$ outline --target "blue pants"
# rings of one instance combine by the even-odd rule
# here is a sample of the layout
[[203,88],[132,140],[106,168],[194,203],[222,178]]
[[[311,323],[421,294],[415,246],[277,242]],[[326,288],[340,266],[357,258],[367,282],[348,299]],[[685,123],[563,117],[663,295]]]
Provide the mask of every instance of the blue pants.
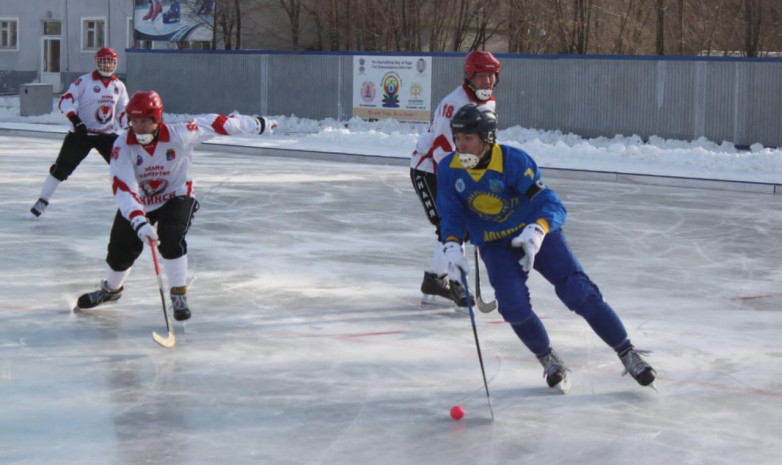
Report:
[[[615,311],[605,302],[599,289],[586,274],[567,243],[561,228],[546,235],[534,263],[534,269],[554,286],[557,296],[570,310],[583,317],[602,340],[617,351],[622,350],[630,345],[625,328]],[[495,291],[499,312],[512,327],[524,344],[538,357],[545,355],[550,351],[550,342],[544,326],[532,309],[527,284],[528,274],[522,270],[519,260],[523,255],[523,249],[511,247],[509,241],[487,242],[479,248],[487,269],[490,282]]]

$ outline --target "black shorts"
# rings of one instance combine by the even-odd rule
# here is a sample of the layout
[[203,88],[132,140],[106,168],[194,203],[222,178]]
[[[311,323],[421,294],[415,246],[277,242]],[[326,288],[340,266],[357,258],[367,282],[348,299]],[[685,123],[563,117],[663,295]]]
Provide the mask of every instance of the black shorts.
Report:
[[59,154],[55,162],[51,167],[49,171],[52,176],[60,181],[65,181],[73,172],[76,168],[86,157],[92,149],[96,149],[108,164],[114,141],[118,138],[118,134],[99,134],[81,135],[70,132],[64,138]]
[[[199,207],[199,203],[194,197],[180,196],[169,200],[161,207],[154,211],[147,213],[147,217],[151,225],[157,225],[157,234],[160,242],[158,248],[161,256],[166,259],[175,259],[187,254],[186,235],[192,223],[193,218]],[[111,231],[106,261],[114,271],[124,271],[131,267],[143,250],[143,244],[132,227],[130,222],[117,211]]]

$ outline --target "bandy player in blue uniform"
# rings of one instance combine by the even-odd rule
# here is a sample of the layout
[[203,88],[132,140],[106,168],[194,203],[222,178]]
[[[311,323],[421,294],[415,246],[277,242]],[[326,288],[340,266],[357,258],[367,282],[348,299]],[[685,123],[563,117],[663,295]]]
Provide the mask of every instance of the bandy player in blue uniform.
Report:
[[470,241],[478,246],[497,300],[499,311],[521,340],[537,357],[543,366],[547,385],[567,389],[567,367],[552,348],[546,329],[532,308],[527,284],[528,274],[534,269],[555,287],[556,294],[568,308],[584,318],[596,334],[617,353],[626,370],[640,385],[647,386],[654,382],[656,373],[631,343],[624,325],[614,310],[605,302],[599,289],[589,278],[569,247],[562,228],[566,218],[566,210],[558,195],[541,181],[540,172],[534,160],[522,150],[496,143],[497,116],[491,109],[468,103],[455,113],[450,123],[456,149],[439,163],[437,175],[437,208],[441,218],[441,235],[452,274],[469,270],[462,252],[463,232],[468,231]]

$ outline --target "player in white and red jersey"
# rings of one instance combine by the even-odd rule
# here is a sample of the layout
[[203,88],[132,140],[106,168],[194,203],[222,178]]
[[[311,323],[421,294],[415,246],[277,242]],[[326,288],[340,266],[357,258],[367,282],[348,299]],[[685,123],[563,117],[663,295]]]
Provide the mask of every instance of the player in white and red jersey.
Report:
[[429,269],[425,271],[421,289],[423,295],[422,304],[435,303],[438,296],[453,300],[459,306],[467,306],[466,294],[460,282],[447,279],[448,263],[443,254],[443,241],[440,235],[440,219],[436,206],[436,171],[439,161],[454,150],[453,138],[450,127],[450,120],[454,113],[468,103],[480,104],[494,111],[496,102],[492,92],[499,81],[500,63],[490,52],[476,50],[469,53],[465,58],[463,83],[444,98],[436,109],[428,131],[420,135],[411,158],[410,176],[415,190],[423,206],[428,219],[435,226],[438,239]]
[[113,144],[123,126],[121,121],[128,99],[126,87],[114,74],[118,61],[117,53],[110,48],[101,48],[95,55],[96,69],[77,78],[59,100],[58,109],[72,122],[73,128],[65,137],[56,160],[50,167],[49,174],[43,184],[39,198],[31,209],[31,213],[38,218],[45,210],[51,197],[61,182],[65,181],[92,149],[96,149],[108,164]]
[[187,244],[185,237],[199,205],[194,196],[192,180],[189,173],[195,145],[219,135],[258,134],[272,131],[277,125],[276,121],[261,117],[236,114],[229,116],[214,114],[204,115],[183,123],[167,124],[163,122],[163,102],[155,91],[135,92],[126,106],[130,129],[117,140],[111,153],[110,170],[113,193],[119,207],[112,226],[108,248],[106,277],[99,290],[80,296],[77,303],[79,309],[91,308],[103,303],[118,300],[131,267],[142,251],[145,242],[154,241],[162,258],[162,265],[171,287],[170,294],[175,320],[182,321],[191,317],[186,298]]

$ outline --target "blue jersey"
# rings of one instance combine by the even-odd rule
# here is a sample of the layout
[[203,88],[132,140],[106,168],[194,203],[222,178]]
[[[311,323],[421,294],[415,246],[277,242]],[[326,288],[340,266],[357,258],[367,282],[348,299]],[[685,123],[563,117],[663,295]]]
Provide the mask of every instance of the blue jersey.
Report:
[[491,158],[486,168],[468,169],[463,166],[455,152],[445,157],[437,167],[437,209],[441,219],[440,227],[442,240],[454,239],[463,240],[465,231],[469,232],[469,241],[478,246],[486,242],[507,241],[518,235],[525,226],[532,223],[539,223],[546,233],[559,229],[565,221],[566,210],[558,195],[542,183],[539,169],[533,159],[523,150],[504,145],[494,144],[490,154]]

